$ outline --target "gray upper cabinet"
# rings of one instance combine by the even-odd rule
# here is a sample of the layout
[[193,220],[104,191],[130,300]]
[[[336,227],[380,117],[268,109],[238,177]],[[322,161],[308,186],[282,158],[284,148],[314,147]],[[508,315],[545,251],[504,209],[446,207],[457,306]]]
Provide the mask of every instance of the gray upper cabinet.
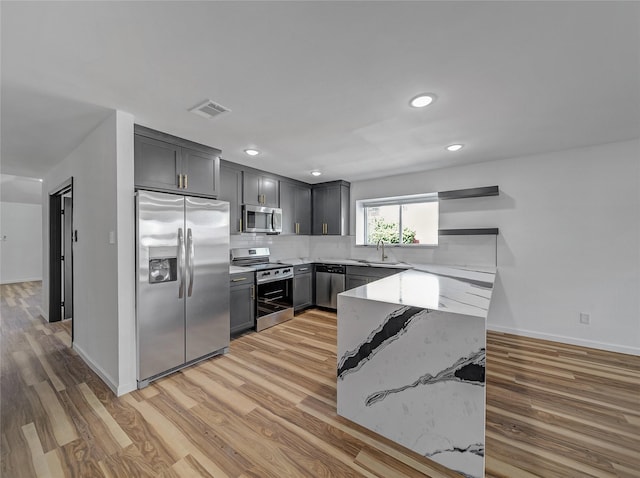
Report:
[[219,193],[219,150],[136,125],[134,144],[135,149],[134,168],[134,180],[137,187],[163,191],[206,196],[217,197]]
[[158,189],[171,190],[178,188],[178,174],[181,169],[180,158],[180,147],[172,144],[146,137],[135,135],[134,146],[135,144],[135,157],[134,168],[135,184],[138,186],[145,186]]
[[243,175],[243,203],[248,204],[275,207],[279,207],[279,183],[278,179],[270,176],[244,170]]
[[282,234],[290,234],[307,235],[311,234],[311,187],[291,182],[280,181],[280,206],[283,215]]
[[199,194],[215,196],[219,196],[219,188],[215,185],[219,184],[219,159],[217,155],[190,149],[184,147],[181,149],[183,180],[183,188],[190,194]]
[[335,181],[313,185],[312,190],[313,218],[312,233],[315,235],[349,235],[349,213],[350,183],[343,181]]
[[226,201],[230,203],[230,234],[237,234],[241,232],[242,226],[241,222],[242,218],[241,212],[242,196],[242,170],[231,167],[227,162],[222,162],[220,168],[220,190],[219,199]]

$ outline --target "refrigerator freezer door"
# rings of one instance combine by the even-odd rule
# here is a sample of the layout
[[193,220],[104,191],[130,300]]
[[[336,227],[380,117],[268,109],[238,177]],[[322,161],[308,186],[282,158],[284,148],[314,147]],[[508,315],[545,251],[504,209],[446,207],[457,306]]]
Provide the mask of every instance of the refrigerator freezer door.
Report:
[[137,214],[137,315],[138,381],[143,380],[181,365],[185,360],[185,339],[184,300],[179,297],[181,289],[186,290],[184,282],[186,278],[180,267],[185,258],[184,244],[180,244],[178,232],[181,228],[184,232],[184,197],[167,194],[139,191],[136,198]]
[[187,264],[186,277],[186,361],[188,362],[229,346],[230,334],[229,244],[229,203],[205,198],[185,197],[186,223],[186,260]]

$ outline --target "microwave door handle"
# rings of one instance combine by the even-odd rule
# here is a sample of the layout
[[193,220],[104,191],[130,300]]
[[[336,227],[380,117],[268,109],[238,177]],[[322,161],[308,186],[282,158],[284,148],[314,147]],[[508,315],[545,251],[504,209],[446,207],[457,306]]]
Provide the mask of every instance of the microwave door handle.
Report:
[[188,251],[187,264],[187,268],[189,276],[188,297],[191,297],[192,295],[194,280],[194,245],[192,235],[192,231],[190,227],[187,231],[187,247]]
[[183,230],[182,228],[178,228],[178,266],[180,278],[178,296],[179,298],[183,298],[184,294],[185,265],[185,247],[184,243]]

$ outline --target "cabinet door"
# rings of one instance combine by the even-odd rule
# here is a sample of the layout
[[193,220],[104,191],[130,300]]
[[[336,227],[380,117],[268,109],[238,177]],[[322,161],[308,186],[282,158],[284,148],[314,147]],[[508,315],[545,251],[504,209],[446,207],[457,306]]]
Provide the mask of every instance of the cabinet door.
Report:
[[178,190],[178,176],[181,171],[181,158],[180,147],[172,144],[138,135],[135,135],[134,143],[135,147],[134,176],[134,181],[136,186],[172,191]]
[[324,233],[325,216],[326,212],[325,203],[325,189],[313,189],[312,196],[313,219],[312,228],[312,235],[323,235]]
[[301,235],[307,235],[311,234],[311,189],[303,186],[297,186],[295,196],[295,221],[298,225],[298,229],[297,233]]
[[346,278],[346,290],[348,290],[365,285],[370,282],[369,278],[362,276],[351,275],[347,275]]
[[294,311],[296,312],[313,304],[312,273],[308,273],[306,274],[301,274],[294,277],[293,299]]
[[230,234],[236,234],[241,232],[241,216],[242,188],[242,171],[222,165],[220,168],[220,190],[219,199],[226,201],[230,203]]
[[341,213],[341,190],[340,186],[332,186],[325,189],[324,190],[325,224],[326,222],[325,230],[325,234],[332,235],[341,235],[341,229],[342,220]]
[[230,287],[230,318],[231,324],[230,331],[231,335],[253,328],[255,325],[255,313],[253,291],[253,285],[245,285],[247,286]]
[[279,182],[277,179],[265,176],[260,176],[260,192],[262,195],[263,205],[271,207],[279,207]]
[[243,203],[248,204],[257,205],[261,205],[260,180],[260,176],[251,172],[243,171]]
[[283,181],[280,185],[280,207],[282,210],[282,234],[295,234],[296,230],[295,226],[296,222],[296,185],[289,183]]
[[212,196],[217,196],[219,192],[218,188],[219,180],[219,158],[215,155],[189,149],[183,147],[181,151],[182,161],[182,173],[184,176],[184,191],[191,194],[200,194]]

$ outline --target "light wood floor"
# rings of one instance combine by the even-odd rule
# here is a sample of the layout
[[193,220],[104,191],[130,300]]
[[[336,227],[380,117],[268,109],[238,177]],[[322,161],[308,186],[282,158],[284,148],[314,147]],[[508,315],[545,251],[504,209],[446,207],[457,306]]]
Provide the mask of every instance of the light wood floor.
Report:
[[[229,355],[218,357],[158,381],[145,389],[117,398],[70,348],[69,323],[47,324],[40,316],[40,282],[1,286],[1,477],[60,477],[71,476],[103,477],[331,477],[451,477],[459,475],[335,415],[335,314],[311,310],[286,323],[233,341]],[[491,332],[488,336],[486,476],[491,477],[579,477],[598,476],[640,477],[640,357],[615,354]]]

